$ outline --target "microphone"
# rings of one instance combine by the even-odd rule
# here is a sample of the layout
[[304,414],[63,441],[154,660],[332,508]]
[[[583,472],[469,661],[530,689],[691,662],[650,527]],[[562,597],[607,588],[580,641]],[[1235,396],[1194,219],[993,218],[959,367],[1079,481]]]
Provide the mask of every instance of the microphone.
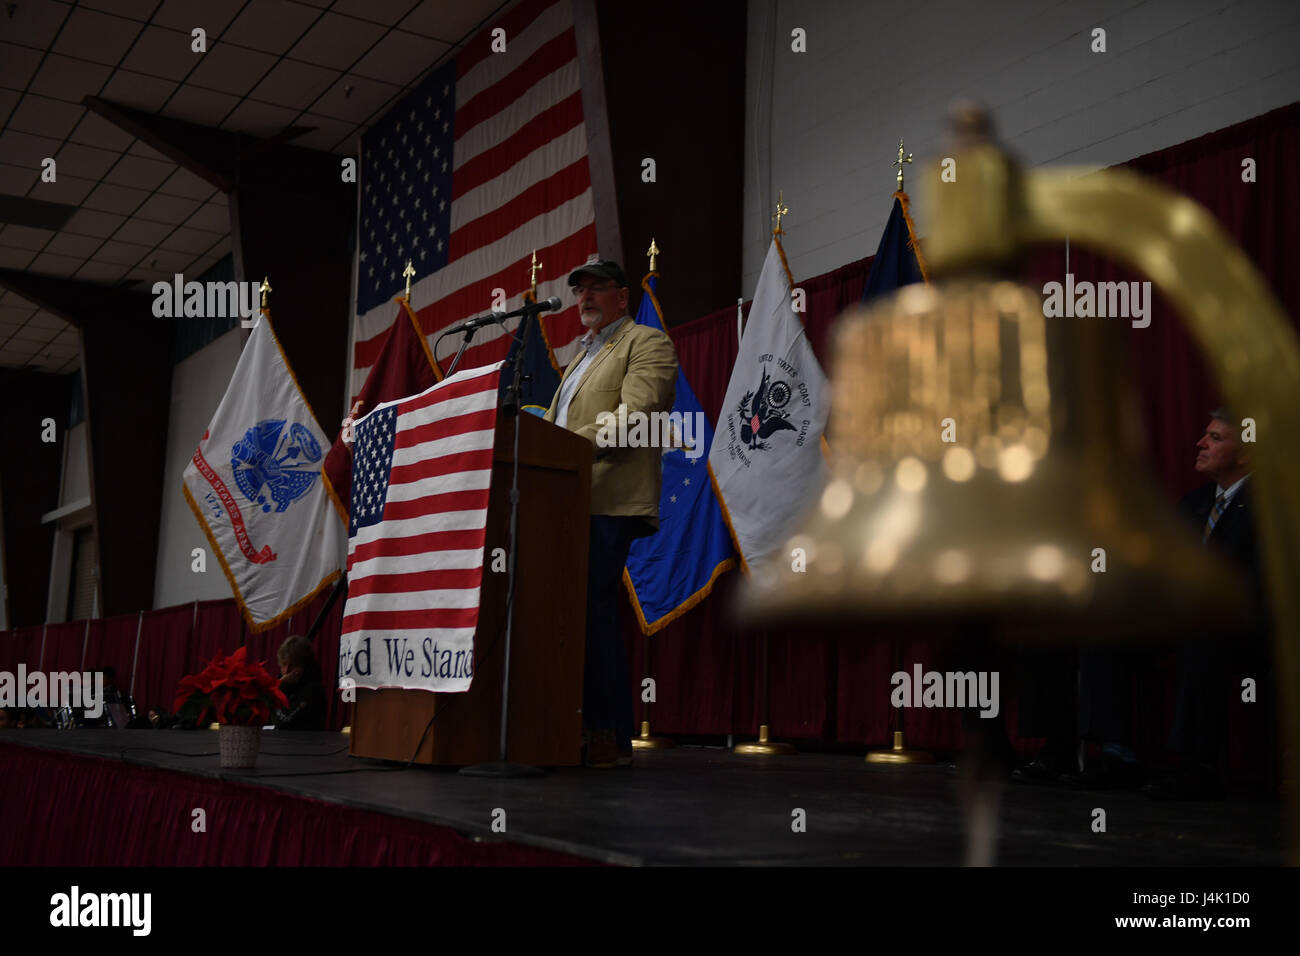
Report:
[[464,320],[445,329],[440,335],[451,335],[462,332],[474,330],[492,324],[501,322],[506,319],[521,316],[528,313],[536,313],[561,309],[563,304],[560,298],[554,296],[535,304],[527,303],[521,308],[510,312],[493,312],[487,315]]
[[497,312],[492,313],[493,317],[498,320],[521,316],[527,314],[559,310],[564,305],[559,297],[553,296],[545,300],[535,303],[527,303],[519,309],[507,313]]
[[506,316],[496,313],[490,313],[489,315],[472,318],[465,320],[447,328],[439,336],[444,336],[477,329],[489,325],[497,323]]

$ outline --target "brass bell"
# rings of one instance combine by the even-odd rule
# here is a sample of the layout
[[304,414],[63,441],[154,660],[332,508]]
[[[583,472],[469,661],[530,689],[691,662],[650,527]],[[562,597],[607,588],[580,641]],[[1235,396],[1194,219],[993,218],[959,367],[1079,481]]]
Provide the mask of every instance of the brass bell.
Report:
[[[1176,517],[1141,464],[1139,416],[1116,327],[1105,319],[1045,319],[1042,297],[1034,290],[996,277],[1010,272],[1021,249],[1013,238],[1022,180],[1015,164],[985,141],[979,117],[968,121],[966,151],[958,162],[968,186],[943,197],[930,256],[938,284],[909,286],[871,308],[846,312],[836,329],[829,440],[833,476],[800,532],[789,539],[783,552],[803,559],[770,563],[755,575],[741,614],[754,624],[786,620],[865,623],[888,620],[914,627],[987,622],[1005,636],[1060,640],[1159,635],[1194,624],[1199,629],[1240,618],[1246,593],[1239,573],[1207,550]],[[983,228],[962,231],[940,227],[947,220],[975,219]]]
[[1241,612],[1239,575],[1180,524],[1139,461],[1138,413],[1111,330],[1096,320],[1046,320],[1036,291],[1010,282],[957,279],[930,286],[909,286],[878,306],[847,312],[836,329],[829,442],[833,457],[832,477],[804,529],[786,542],[785,554],[802,548],[804,562],[772,563],[751,611],[767,622],[775,616],[853,621],[894,618],[914,623],[981,619],[996,622],[1004,634],[1082,639],[1151,633],[1173,627],[1230,620]]

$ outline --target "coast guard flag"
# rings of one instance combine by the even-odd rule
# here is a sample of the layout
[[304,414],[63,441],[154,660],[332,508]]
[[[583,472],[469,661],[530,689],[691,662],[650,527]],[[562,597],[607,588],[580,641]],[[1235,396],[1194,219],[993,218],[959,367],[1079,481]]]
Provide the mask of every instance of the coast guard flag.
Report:
[[267,317],[262,314],[257,321],[239,359],[231,383],[183,476],[184,494],[223,569],[252,632],[267,630],[305,605],[340,576],[345,552],[345,519],[322,479],[323,457],[330,444],[292,376]]
[[377,406],[355,423],[348,556],[349,585],[340,641],[339,678],[367,688],[395,687],[443,692],[467,691],[472,679],[497,412],[498,364],[459,371],[418,395]]
[[[391,318],[390,298],[402,288],[404,266],[409,259],[415,271],[410,295],[422,330],[433,346],[442,330],[460,320],[521,306],[534,250],[542,267],[536,292],[538,299],[566,296],[566,308],[541,317],[560,369],[576,355],[584,329],[567,285],[567,274],[598,251],[573,9],[570,0],[521,0],[467,41],[451,59],[439,65],[363,135],[359,168],[360,212],[350,394],[357,395],[381,349]],[[459,367],[485,366],[506,356],[518,319],[478,330]],[[457,335],[441,341],[436,357],[445,369],[460,343]]]
[[778,237],[774,237],[759,278],[709,458],[720,500],[746,571],[760,571],[768,561],[790,558],[777,552],[799,516],[820,495],[829,475],[821,443],[831,401],[827,380],[814,354],[799,316],[793,309],[790,285]]
[[[658,533],[633,541],[623,577],[644,634],[654,634],[708,596],[718,575],[735,566],[735,552],[708,474],[708,463],[704,453],[712,444],[713,432],[680,367],[678,368],[672,413],[700,424],[699,430],[692,428],[690,438],[695,444],[689,458],[684,448],[665,448],[662,455],[662,483]],[[636,318],[638,323],[666,332],[655,291],[657,275],[651,272],[642,282],[644,292]]]

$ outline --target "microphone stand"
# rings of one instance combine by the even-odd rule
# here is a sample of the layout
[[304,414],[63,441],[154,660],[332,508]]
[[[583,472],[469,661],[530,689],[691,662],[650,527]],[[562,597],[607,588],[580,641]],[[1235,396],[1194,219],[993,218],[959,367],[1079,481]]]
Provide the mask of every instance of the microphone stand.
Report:
[[512,484],[510,495],[510,510],[505,641],[505,659],[503,665],[502,701],[498,760],[462,768],[459,773],[469,776],[512,778],[542,776],[540,768],[509,762],[507,756],[509,699],[512,632],[518,545],[519,479],[519,458],[521,414],[521,392],[523,362],[528,339],[527,335],[529,319],[536,321],[537,308],[525,310],[520,323],[520,344],[515,356],[511,383],[501,409],[514,418]]

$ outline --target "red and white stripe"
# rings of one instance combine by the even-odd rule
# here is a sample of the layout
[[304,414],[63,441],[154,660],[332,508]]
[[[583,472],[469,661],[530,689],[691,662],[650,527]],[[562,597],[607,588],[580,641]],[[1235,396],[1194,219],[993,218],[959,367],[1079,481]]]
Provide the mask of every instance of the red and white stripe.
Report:
[[372,681],[357,676],[358,685],[453,691],[466,689],[470,682],[415,676],[410,679],[386,673],[384,639],[406,637],[415,649],[427,637],[446,650],[472,652],[479,605],[496,423],[500,364],[466,369],[416,396],[376,406],[369,416],[396,403],[398,410],[392,463],[381,521],[359,528],[348,544],[349,588],[341,629],[345,645],[362,636],[371,637]]
[[[568,289],[567,274],[598,252],[572,11],[568,0],[526,0],[483,31],[458,55],[451,225],[447,266],[412,284],[411,299],[431,346],[438,332],[451,324],[493,310],[493,289],[505,290],[507,311],[522,305],[533,250],[543,265],[537,292],[538,300],[557,295],[567,304],[564,310],[544,316],[544,330],[562,368],[576,353],[583,330]],[[354,319],[351,394],[357,395],[377,357],[393,313],[387,301]],[[505,329],[491,325],[477,332],[459,367],[471,368],[504,358],[511,342]],[[460,336],[445,338],[436,355],[443,368],[460,345]],[[506,30],[507,53],[491,54],[491,29]]]

